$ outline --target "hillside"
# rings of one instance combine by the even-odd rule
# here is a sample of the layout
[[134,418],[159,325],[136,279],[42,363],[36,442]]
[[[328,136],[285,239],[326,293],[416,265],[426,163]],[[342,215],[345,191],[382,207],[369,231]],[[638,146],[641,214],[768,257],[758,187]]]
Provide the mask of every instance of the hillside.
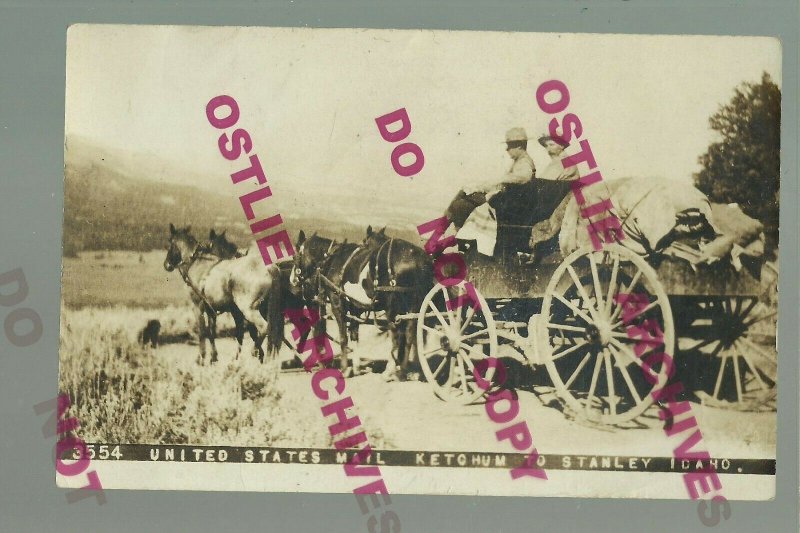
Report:
[[[197,237],[204,237],[210,228],[227,229],[229,238],[242,247],[253,241],[237,198],[216,193],[194,186],[146,179],[149,170],[142,165],[141,172],[130,168],[112,151],[94,146],[81,139],[70,139],[65,156],[65,208],[63,242],[65,256],[73,256],[81,251],[102,250],[129,250],[144,251],[164,248],[167,240],[167,229],[170,223],[180,226],[191,225]],[[322,235],[359,240],[363,237],[366,224],[354,223],[345,216],[338,216],[337,210],[329,209],[328,217],[316,216],[312,213],[291,212],[291,201],[283,201],[276,195],[270,200],[276,211],[283,215],[286,228],[294,235],[301,229],[308,231],[320,230]],[[416,236],[407,228],[403,230],[394,229],[392,234],[413,240]],[[167,172],[179,172],[189,183],[193,179],[190,173],[167,167]],[[150,156],[151,167],[165,168],[166,164],[156,161]]]

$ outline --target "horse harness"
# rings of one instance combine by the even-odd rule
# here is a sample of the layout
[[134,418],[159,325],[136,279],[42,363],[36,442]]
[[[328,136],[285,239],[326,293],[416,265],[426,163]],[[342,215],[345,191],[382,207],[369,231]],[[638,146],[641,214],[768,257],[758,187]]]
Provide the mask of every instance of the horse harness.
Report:
[[[197,297],[201,299],[208,309],[216,315],[221,315],[224,311],[217,310],[207,299],[203,291],[201,291],[191,279],[188,274],[189,269],[204,251],[198,243],[188,261],[183,260],[176,266],[184,281],[190,288]],[[218,257],[217,260],[200,279],[198,283],[201,283],[214,267],[224,260]]]
[[[380,293],[402,292],[412,292],[415,288],[398,286],[391,264],[394,238],[390,238],[382,243],[374,255],[369,256],[369,274],[373,284],[373,293],[370,304],[364,304],[353,299],[340,287],[321,272],[330,258],[331,247],[326,253],[321,264],[317,269],[318,289],[324,284],[328,290],[334,291],[338,296],[345,299],[353,306],[366,311],[374,310],[375,303]],[[388,285],[379,285],[379,258],[385,247],[387,249],[386,262],[386,269],[389,279]],[[358,246],[350,255],[343,265],[341,270],[343,274],[357,253],[362,250],[363,246]]]

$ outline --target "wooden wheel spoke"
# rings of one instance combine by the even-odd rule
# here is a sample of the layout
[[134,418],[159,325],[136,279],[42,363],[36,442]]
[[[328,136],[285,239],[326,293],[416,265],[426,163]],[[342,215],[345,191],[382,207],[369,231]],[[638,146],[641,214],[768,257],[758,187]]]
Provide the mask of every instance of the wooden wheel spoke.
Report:
[[485,353],[477,351],[474,347],[468,344],[464,343],[460,343],[460,348],[465,350],[472,355],[474,355],[478,359],[484,359],[487,357]]
[[710,338],[701,341],[697,344],[691,347],[690,350],[696,350],[716,342],[718,343],[721,341],[717,338]]
[[751,319],[750,321],[744,322],[743,327],[748,328],[754,324],[773,317],[777,315],[777,311],[767,313],[757,318]]
[[589,314],[592,318],[591,322],[597,322],[598,318],[597,311],[589,298],[572,265],[567,265],[566,269],[573,281],[579,294],[586,304]]
[[571,310],[578,316],[582,318],[586,323],[594,323],[595,321],[587,315],[580,309],[571,302],[570,302],[564,298],[559,294],[556,293],[552,295],[559,301],[566,306]]
[[642,399],[635,387],[625,365],[621,365],[617,368],[619,368],[625,382],[632,394],[635,400],[637,405],[642,403]]
[[469,333],[471,334],[461,336],[461,341],[469,340],[484,334],[488,334],[490,333],[488,329],[483,329],[475,332]]
[[734,351],[732,356],[732,360],[734,369],[735,380],[735,384],[737,395],[737,401],[743,401],[742,386],[739,365],[739,358],[738,354]]
[[603,358],[601,353],[597,353],[595,365],[593,371],[590,387],[584,408],[587,410],[591,407],[591,401],[594,396],[595,391]]
[[758,302],[758,298],[747,298],[748,303],[747,306],[740,310],[739,317],[743,318],[749,315]]
[[745,335],[743,335],[737,340],[745,344],[767,361],[772,361],[773,357],[772,355],[766,352],[763,348],[758,346],[754,343]]
[[452,361],[452,357],[448,356],[447,360],[449,361],[448,368],[448,377],[446,385],[452,385],[454,381],[454,377],[456,370],[456,364]]
[[470,357],[466,356],[462,356],[459,352],[459,357],[461,357],[463,361],[469,369],[470,370],[470,374],[471,376],[475,368],[473,362],[472,362]]
[[660,302],[656,299],[645,307],[638,310],[634,313],[623,320],[619,320],[612,325],[611,328],[615,329],[622,325],[624,321],[630,324],[633,320],[646,313],[658,306],[660,306]]
[[565,384],[565,388],[569,389],[569,388],[573,382],[577,377],[588,361],[592,354],[592,352],[588,352],[576,368],[576,369],[570,377]]
[[580,333],[586,333],[586,329],[578,326],[566,325],[547,322],[546,327],[551,328],[560,330],[573,332]]
[[598,272],[597,265],[594,254],[589,254],[590,267],[594,285],[596,305],[599,314],[603,314],[605,307],[601,288],[601,284]]
[[619,257],[614,253],[614,262],[612,268],[612,272],[606,299],[604,312],[606,316],[609,316],[612,310],[612,307],[614,303],[613,300],[615,293],[619,268]]
[[616,397],[614,385],[613,366],[611,363],[611,357],[607,350],[603,350],[602,354],[605,364],[608,399],[611,414],[616,416]]
[[747,353],[740,344],[740,341],[737,339],[734,343],[734,347],[739,349],[742,357],[749,368],[754,377],[754,379],[758,381],[760,385],[762,390],[768,390],[770,389],[763,380],[760,374],[759,370],[752,361]]
[[450,299],[450,295],[449,295],[446,287],[442,286],[441,290],[444,297],[445,307],[449,320],[450,325],[456,325],[456,318],[455,314],[452,309],[448,309],[447,303]]
[[443,337],[445,336],[444,332],[430,326],[424,325],[426,324],[421,324],[422,329],[423,329],[438,336],[439,337]]
[[641,368],[643,368],[643,363],[627,346],[623,345],[616,340],[612,338],[610,341],[609,347],[613,350],[618,353],[623,353],[634,363]]
[[729,356],[726,351],[723,356],[720,362],[720,367],[715,384],[713,395],[713,398],[717,399],[721,385],[723,376],[727,361]]
[[436,317],[439,321],[442,326],[447,328],[449,324],[447,322],[444,317],[441,313],[435,306],[431,300],[428,305],[433,310]]
[[440,347],[436,347],[429,350],[428,350],[421,354],[421,357],[426,357],[426,358],[435,353],[441,351],[445,351]]
[[434,379],[438,376],[439,373],[442,369],[448,362],[449,357],[444,357],[438,366],[435,371],[433,371],[432,375]]
[[468,393],[468,387],[466,377],[466,371],[464,366],[462,363],[462,359],[459,353],[457,356],[459,363],[457,366],[459,373],[459,380],[461,385],[460,389],[463,390],[463,393],[466,394]]
[[471,322],[475,314],[475,308],[470,305],[466,316],[460,328],[460,332],[462,335]]
[[[644,342],[640,339],[632,337],[626,337],[626,340],[635,345],[645,345],[646,347],[640,354],[636,355],[635,352],[631,352],[631,357],[638,361],[646,356],[663,344],[663,340],[656,342],[648,341]],[[618,337],[618,335],[612,334],[612,338],[608,342],[615,344],[620,350],[624,346],[628,349],[628,345],[623,345],[619,340],[622,337]]]
[[588,342],[581,340],[582,341],[565,350],[557,353],[553,353],[551,359],[553,361],[557,360],[588,344]]
[[[632,289],[637,285],[642,275],[642,271],[638,270],[629,284],[622,293],[625,294],[631,294]],[[622,305],[617,304],[615,309],[610,319],[611,322],[615,321],[618,317],[622,310]]]

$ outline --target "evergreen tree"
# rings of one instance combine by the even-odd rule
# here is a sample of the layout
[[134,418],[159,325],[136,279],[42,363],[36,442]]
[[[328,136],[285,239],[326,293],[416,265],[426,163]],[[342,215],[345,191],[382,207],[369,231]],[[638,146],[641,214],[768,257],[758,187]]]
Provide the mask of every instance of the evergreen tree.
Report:
[[734,96],[728,104],[724,105],[709,119],[710,127],[721,135],[721,140],[710,145],[707,152],[698,159],[704,168],[695,176],[696,186],[713,201],[723,203],[738,203],[744,212],[764,223],[769,250],[777,246],[780,160],[780,113],[781,91],[765,71],[759,84],[745,82],[735,89]]

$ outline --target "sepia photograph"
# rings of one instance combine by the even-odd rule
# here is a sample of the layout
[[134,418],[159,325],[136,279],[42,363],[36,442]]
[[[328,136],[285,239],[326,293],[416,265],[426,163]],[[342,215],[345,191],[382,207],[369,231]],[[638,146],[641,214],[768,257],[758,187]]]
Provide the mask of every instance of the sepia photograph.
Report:
[[712,500],[769,500],[775,496],[778,350],[776,346],[782,46],[776,38],[403,30],[105,25],[71,25],[67,34],[59,394],[68,397],[63,415],[81,422],[75,430],[106,488],[597,497]]

